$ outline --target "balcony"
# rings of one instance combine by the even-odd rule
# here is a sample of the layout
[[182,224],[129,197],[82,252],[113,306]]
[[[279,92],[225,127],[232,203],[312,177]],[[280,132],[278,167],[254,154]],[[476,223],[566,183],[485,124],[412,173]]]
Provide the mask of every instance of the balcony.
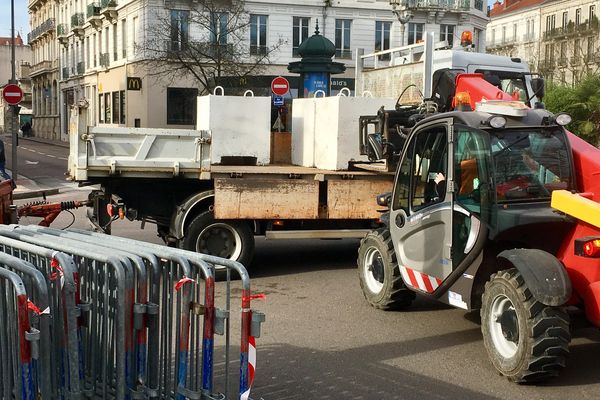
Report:
[[84,30],[83,26],[85,23],[84,13],[76,13],[71,16],[71,29],[74,33],[77,36],[81,38],[84,34]]
[[577,25],[573,21],[569,21],[569,23],[565,26],[548,30],[544,32],[543,39],[546,40],[566,38],[566,37],[587,35],[593,32],[598,31],[600,24],[597,18],[593,17],[591,21],[587,20]]
[[108,20],[112,23],[117,20],[118,13],[116,9],[117,5],[117,1],[115,0],[101,0],[101,6],[100,4],[101,12],[106,18]]
[[484,1],[482,0],[475,0],[474,3],[474,8],[481,11],[484,11]]
[[57,61],[52,61],[46,60],[41,62],[40,62],[31,66],[29,74],[30,78],[33,78],[40,75],[53,72],[57,67]]
[[531,34],[526,34],[522,35],[522,42],[524,42],[524,43],[536,41],[536,39],[535,35],[530,33]]
[[69,79],[69,67],[63,67],[62,70],[61,78],[64,80]]
[[[407,10],[435,10],[458,11],[466,11],[470,10],[470,0],[400,0],[400,8]],[[480,8],[483,9],[483,3]]]
[[29,33],[27,37],[28,39],[28,43],[31,44],[37,40],[54,31],[55,29],[55,18],[49,18],[40,25],[36,27],[33,31]]
[[101,67],[108,68],[110,64],[110,60],[109,53],[101,53],[100,55],[99,62]]
[[59,42],[63,45],[66,45],[68,42],[68,32],[69,34],[68,25],[66,24],[58,24],[56,29],[57,33],[57,38]]
[[557,61],[557,65],[560,67],[566,67],[567,65],[568,60],[567,57],[559,57]]
[[100,3],[92,3],[87,5],[87,20],[94,28],[99,29],[102,25],[102,19],[101,8]]

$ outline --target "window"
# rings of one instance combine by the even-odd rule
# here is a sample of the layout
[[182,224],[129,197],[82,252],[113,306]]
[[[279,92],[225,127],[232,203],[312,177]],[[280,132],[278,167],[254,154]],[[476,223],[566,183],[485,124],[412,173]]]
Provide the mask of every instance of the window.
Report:
[[167,124],[193,125],[196,123],[195,116],[197,111],[196,107],[198,92],[197,88],[167,88]]
[[211,44],[227,45],[228,21],[228,13],[222,13],[212,12],[211,15],[210,28]]
[[[453,25],[446,25],[442,24],[441,26],[440,24],[440,41],[446,41],[450,47],[453,47],[453,45],[455,26]],[[493,42],[493,37],[492,39],[492,44]]]
[[581,8],[577,8],[576,10],[575,23],[576,25],[580,25],[581,23]]
[[[380,21],[376,21],[375,38],[375,51],[379,51],[388,50],[390,47],[390,38],[391,22]],[[390,54],[379,55],[379,60],[390,60]]]
[[420,23],[409,23],[408,26],[408,44],[414,44],[422,41],[423,37],[423,32],[424,24]]
[[118,59],[118,43],[117,38],[118,40],[117,31],[117,25],[113,25],[113,30],[112,28],[113,34],[113,61],[117,61]]
[[254,14],[250,16],[250,55],[267,55],[267,15],[256,15]]
[[454,174],[455,186],[457,189],[457,201],[471,212],[480,213],[481,195],[485,196],[488,193],[480,193],[480,187],[488,187],[485,184],[488,179],[489,172],[486,168],[491,164],[489,160],[488,142],[484,139],[488,135],[468,127],[457,126],[457,137],[454,149]]
[[122,37],[121,38],[122,54],[122,58],[126,58],[127,56],[127,30],[126,19],[121,20],[121,33]]
[[589,22],[590,26],[593,26],[595,19],[596,21],[595,10],[595,5],[590,5],[589,8]]
[[114,124],[118,124],[120,121],[120,115],[119,111],[120,101],[120,92],[112,92],[112,102],[113,106],[112,121]]
[[89,36],[85,38],[85,62],[87,67],[89,68],[90,64],[90,38]]
[[543,128],[545,129],[505,130],[491,138],[492,157],[495,166],[494,170],[497,200],[501,202],[514,200],[518,201],[538,199],[548,200],[553,190],[561,189],[570,190],[571,186],[571,166],[566,144],[566,137],[562,128]]
[[517,24],[513,24],[513,41],[516,42],[517,40]]
[[562,28],[565,30],[568,24],[568,13],[566,10],[562,15]]
[[99,97],[98,106],[98,113],[99,119],[98,117],[99,123],[104,123],[104,95],[101,93],[100,92],[98,99]]
[[104,40],[105,38],[104,49],[104,53],[106,54],[106,58],[108,62],[109,60],[109,46],[110,42],[109,33],[109,27],[106,27],[105,31]]
[[119,95],[120,101],[119,107],[120,111],[120,123],[124,125],[125,123],[126,125],[126,110],[125,105],[126,107],[125,98],[125,91],[120,91],[120,97]]
[[588,60],[591,60],[595,52],[594,45],[594,38],[593,36],[589,36],[587,42],[587,56]]
[[563,63],[566,62],[567,52],[567,44],[565,41],[561,41],[563,42],[560,42],[560,57],[559,62]]
[[492,29],[491,34],[491,44],[494,45],[496,40],[496,33],[495,29]]
[[[555,27],[555,16],[554,14],[546,17],[546,33],[548,33],[552,31]],[[563,13],[563,24],[564,22],[564,18],[565,18]]]
[[[446,189],[445,180],[447,176],[447,143],[445,126],[437,126],[418,133],[412,140],[407,149],[398,174],[393,200],[393,209],[403,208],[407,214],[411,211],[416,211],[435,203],[443,201],[446,196]],[[407,209],[410,203],[411,210]]]
[[186,50],[189,39],[189,11],[185,10],[171,10],[170,41],[169,51],[179,51]]
[[111,122],[111,94],[109,93],[105,93],[104,96],[104,122],[108,124],[109,123]]
[[135,54],[137,43],[137,34],[138,22],[138,18],[137,16],[132,18],[132,43],[133,51]]
[[577,38],[574,40],[573,55],[574,56],[573,65],[574,63],[578,63],[580,62],[581,44],[581,39]]
[[293,17],[293,40],[292,57],[299,57],[298,48],[303,41],[309,37],[309,32],[310,18],[306,17]]
[[503,26],[502,29],[502,34],[501,43],[506,43],[506,26]]
[[97,36],[95,33],[93,36],[93,67],[96,67],[97,65]]
[[350,48],[351,38],[351,20],[345,19],[336,19],[335,24],[335,37],[336,57],[339,58],[351,59],[351,52]]

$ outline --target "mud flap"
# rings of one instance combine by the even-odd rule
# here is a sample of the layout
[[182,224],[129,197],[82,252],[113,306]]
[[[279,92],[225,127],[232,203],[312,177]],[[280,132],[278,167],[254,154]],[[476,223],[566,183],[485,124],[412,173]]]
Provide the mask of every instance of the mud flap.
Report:
[[571,282],[564,266],[556,257],[549,253],[538,249],[513,249],[503,251],[497,256],[498,264],[502,269],[516,268],[521,274],[532,294],[536,300],[548,306],[559,306],[565,304],[571,296],[572,290]]

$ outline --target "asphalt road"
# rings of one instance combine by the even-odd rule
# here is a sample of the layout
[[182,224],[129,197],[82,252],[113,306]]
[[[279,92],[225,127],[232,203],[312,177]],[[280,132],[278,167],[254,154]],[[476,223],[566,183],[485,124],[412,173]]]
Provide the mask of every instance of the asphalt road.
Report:
[[[257,343],[258,350],[256,376],[251,396],[256,400],[299,399],[555,399],[600,399],[600,332],[596,329],[588,328],[575,330],[567,369],[559,378],[542,385],[520,386],[509,382],[494,371],[483,346],[477,314],[447,307],[419,297],[407,311],[383,312],[371,308],[362,297],[356,269],[357,241],[320,241],[312,240],[268,242],[258,239],[255,261],[249,268],[254,293],[264,293],[267,300],[253,302],[253,307],[266,313],[267,319]],[[139,222],[117,221],[113,226],[114,234],[160,243],[151,224],[141,231]],[[51,201],[85,198],[85,192],[73,191],[50,197]],[[82,210],[76,210],[74,225],[81,228],[89,227]],[[52,226],[60,229],[71,222],[71,215],[63,214]],[[235,330],[240,310],[235,305],[232,309],[232,323]],[[239,283],[234,282],[232,293],[239,295]],[[217,293],[223,293],[225,283],[217,283]],[[36,219],[28,218],[21,223],[35,223]],[[215,358],[217,365],[223,362],[218,354]]]

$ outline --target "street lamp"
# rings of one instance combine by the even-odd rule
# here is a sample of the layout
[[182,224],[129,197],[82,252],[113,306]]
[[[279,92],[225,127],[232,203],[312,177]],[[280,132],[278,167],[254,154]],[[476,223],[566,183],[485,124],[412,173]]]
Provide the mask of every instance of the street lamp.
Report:
[[392,7],[392,11],[396,16],[398,20],[401,24],[400,29],[400,46],[404,46],[405,24],[409,22],[409,20],[413,18],[413,14],[407,9],[409,5],[409,0],[390,0],[390,4]]

